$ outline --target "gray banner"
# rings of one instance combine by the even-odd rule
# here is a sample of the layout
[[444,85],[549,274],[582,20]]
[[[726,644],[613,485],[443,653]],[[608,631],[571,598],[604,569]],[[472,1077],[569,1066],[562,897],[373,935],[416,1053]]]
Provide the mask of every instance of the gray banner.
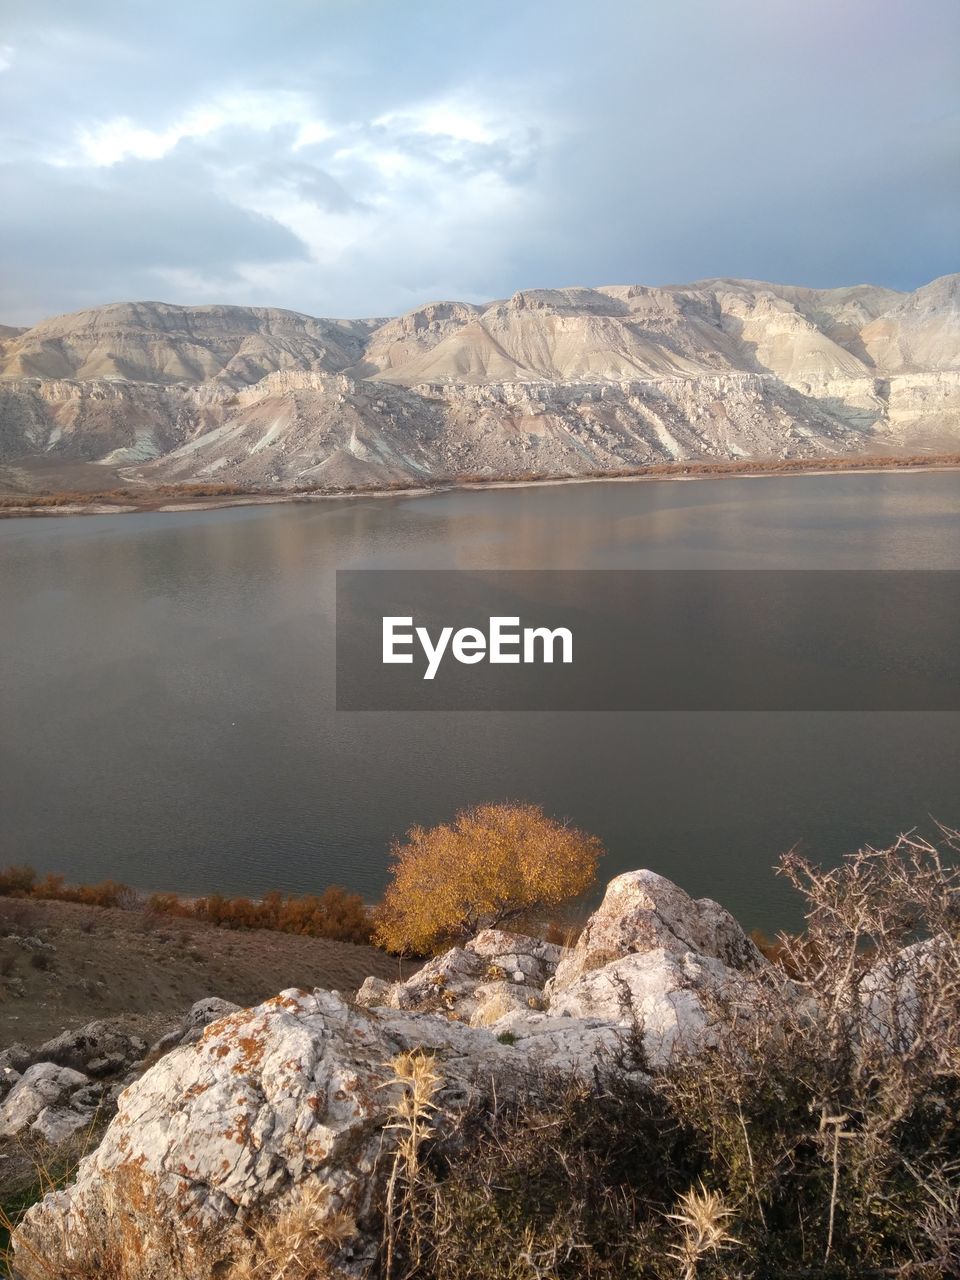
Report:
[[742,571],[738,570],[442,571],[349,570],[337,572],[337,710],[781,710],[960,710],[960,571]]

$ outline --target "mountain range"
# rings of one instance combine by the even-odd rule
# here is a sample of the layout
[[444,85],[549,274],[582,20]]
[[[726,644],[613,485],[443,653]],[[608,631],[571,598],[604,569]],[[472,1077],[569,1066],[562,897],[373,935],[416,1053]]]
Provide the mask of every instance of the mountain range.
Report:
[[78,468],[144,485],[196,481],[271,487],[341,488],[449,477],[552,476],[622,470],[659,462],[814,458],[839,454],[960,449],[960,275],[950,275],[905,294],[871,284],[821,290],[723,278],[664,288],[633,285],[522,291],[490,304],[433,302],[395,318],[332,321],[274,308],[117,303],[50,319],[26,329],[0,325],[0,480],[13,489],[36,487],[38,477]]

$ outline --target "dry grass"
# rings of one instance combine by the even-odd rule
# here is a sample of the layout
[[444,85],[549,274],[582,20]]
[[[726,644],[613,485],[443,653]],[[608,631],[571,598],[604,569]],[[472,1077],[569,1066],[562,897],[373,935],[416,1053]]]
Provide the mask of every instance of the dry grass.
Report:
[[668,1219],[678,1223],[682,1231],[682,1243],[669,1254],[682,1266],[684,1280],[695,1280],[700,1261],[709,1254],[718,1255],[720,1250],[738,1243],[726,1229],[727,1222],[734,1216],[734,1210],[726,1206],[720,1194],[706,1188],[702,1182],[680,1197],[677,1211],[667,1215]]
[[400,1094],[390,1107],[391,1119],[386,1129],[396,1134],[390,1172],[386,1187],[384,1217],[384,1280],[391,1280],[395,1273],[397,1241],[402,1235],[414,1269],[419,1268],[426,1245],[424,1234],[417,1208],[420,1190],[421,1148],[434,1134],[431,1119],[436,1110],[436,1096],[443,1082],[432,1057],[419,1050],[400,1053],[390,1062],[394,1078],[387,1087],[400,1084]]
[[[6,1262],[19,1280],[165,1280],[169,1277],[228,1277],[232,1280],[332,1280],[343,1275],[336,1256],[357,1235],[354,1219],[334,1205],[327,1184],[303,1184],[288,1202],[243,1227],[236,1224],[215,1232],[185,1223],[178,1207],[168,1204],[156,1178],[128,1165],[103,1176],[97,1208],[88,1215],[65,1216],[56,1230],[37,1231],[12,1225],[14,1248]],[[170,1232],[170,1219],[182,1222],[180,1231]]]

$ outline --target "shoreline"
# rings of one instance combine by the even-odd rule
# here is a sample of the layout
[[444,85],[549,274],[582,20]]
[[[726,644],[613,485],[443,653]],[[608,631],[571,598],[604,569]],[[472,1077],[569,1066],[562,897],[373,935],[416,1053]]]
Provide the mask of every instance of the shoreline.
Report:
[[[656,464],[638,470],[567,476],[459,478],[429,484],[363,489],[302,491],[264,490],[219,495],[200,493],[192,498],[189,484],[184,484],[182,493],[166,495],[161,492],[145,490],[141,502],[125,491],[122,498],[111,502],[109,494],[92,493],[88,502],[82,495],[52,493],[23,495],[24,502],[14,502],[22,495],[0,494],[0,518],[28,518],[36,516],[121,515],[141,512],[163,514],[237,507],[395,497],[408,498],[455,492],[599,483],[667,482],[727,479],[756,479],[859,474],[952,472],[960,470],[960,454],[932,455],[929,460],[906,458],[895,455],[851,455],[819,459],[789,460],[719,461],[715,463],[687,462]],[[198,490],[210,487],[197,483]]]

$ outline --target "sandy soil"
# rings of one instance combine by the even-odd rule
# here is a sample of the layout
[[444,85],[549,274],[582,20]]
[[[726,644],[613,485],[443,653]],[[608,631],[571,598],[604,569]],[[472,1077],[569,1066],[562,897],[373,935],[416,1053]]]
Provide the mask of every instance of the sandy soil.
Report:
[[[369,974],[390,978],[399,976],[398,961],[371,947],[266,931],[232,931],[193,921],[153,915],[141,910],[104,909],[64,903],[0,898],[0,1049],[18,1041],[33,1047],[63,1031],[97,1018],[112,1018],[151,1041],[176,1023],[196,1000],[213,995],[244,1005],[254,1004],[288,986],[323,987],[352,993]],[[34,951],[9,938],[10,934],[39,937],[57,949],[43,953],[48,968],[35,968]]]

